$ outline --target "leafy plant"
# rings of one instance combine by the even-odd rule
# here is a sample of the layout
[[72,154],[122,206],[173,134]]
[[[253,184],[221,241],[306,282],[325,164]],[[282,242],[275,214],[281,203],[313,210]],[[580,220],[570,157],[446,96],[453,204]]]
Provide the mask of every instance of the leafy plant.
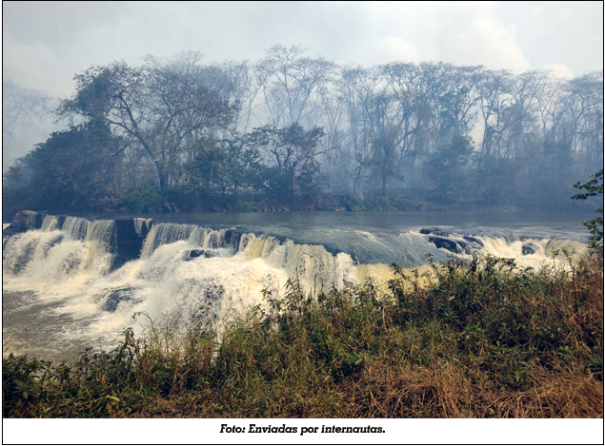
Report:
[[[587,192],[576,194],[571,199],[586,200],[590,197],[603,196],[604,190],[603,182],[604,170],[602,169],[595,174],[589,176],[593,179],[585,183],[577,183],[572,187],[583,190]],[[593,248],[602,254],[603,254],[603,235],[604,237],[603,226],[604,221],[603,218],[603,205],[594,212],[602,216],[590,220],[584,221],[584,225],[587,227],[591,234],[590,241]]]

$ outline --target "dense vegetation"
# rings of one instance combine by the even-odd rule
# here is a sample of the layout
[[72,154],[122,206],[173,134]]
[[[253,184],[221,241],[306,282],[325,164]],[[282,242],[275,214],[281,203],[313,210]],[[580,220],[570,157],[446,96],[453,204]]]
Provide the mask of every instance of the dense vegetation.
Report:
[[[579,205],[566,199],[571,185],[603,166],[603,73],[598,72],[571,79],[556,79],[547,72],[535,71],[520,74],[439,63],[393,63],[369,68],[338,65],[321,57],[308,57],[301,48],[276,46],[261,61],[202,64],[199,54],[185,53],[166,59],[147,57],[142,65],[134,66],[121,62],[91,68],[76,76],[75,95],[60,102],[56,115],[67,129],[53,134],[4,173],[4,209],[6,216],[24,208],[40,210],[201,210],[468,209],[502,207],[565,209]],[[19,131],[54,102],[7,84],[8,97],[2,108],[8,118],[3,124],[3,146],[10,151]]]
[[213,334],[193,329],[183,336],[153,325],[144,339],[135,339],[128,329],[118,347],[109,353],[84,352],[75,363],[54,364],[21,356],[3,358],[3,417],[505,417],[603,417],[603,258],[595,255],[568,269],[521,270],[511,275],[514,265],[510,260],[477,259],[468,264],[453,261],[423,275],[404,272],[394,264],[395,277],[384,296],[371,284],[321,294],[318,299],[307,298],[293,282],[282,301],[267,295],[271,308],[266,312],[258,308],[225,329],[219,343]]
[[590,244],[593,250],[595,250],[603,256],[604,248],[604,220],[603,216],[604,212],[603,202],[604,186],[604,169],[601,170],[595,174],[589,176],[593,179],[585,183],[576,183],[574,187],[585,192],[580,193],[572,197],[573,199],[582,200],[586,200],[590,197],[596,197],[601,196],[600,200],[601,206],[594,212],[601,215],[591,220],[584,221],[584,224],[591,234],[590,239]]

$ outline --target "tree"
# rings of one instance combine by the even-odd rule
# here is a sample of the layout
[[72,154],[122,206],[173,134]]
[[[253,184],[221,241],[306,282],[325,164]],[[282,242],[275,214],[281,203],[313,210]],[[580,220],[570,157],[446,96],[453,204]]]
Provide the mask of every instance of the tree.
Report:
[[77,89],[74,98],[61,102],[61,116],[79,115],[87,119],[101,119],[110,124],[113,131],[139,144],[155,166],[160,189],[163,195],[170,185],[171,175],[175,174],[181,164],[183,155],[188,147],[203,136],[225,127],[231,122],[233,109],[219,93],[208,88],[204,82],[204,70],[199,66],[200,56],[196,53],[186,53],[170,59],[147,58],[146,63],[139,67],[132,67],[123,62],[117,62],[107,66],[93,67],[76,77]]
[[312,58],[304,56],[305,49],[296,45],[288,48],[278,44],[267,51],[267,56],[256,65],[256,78],[262,92],[266,107],[274,126],[290,125],[296,122],[302,122],[307,118],[307,114],[318,91],[330,78],[334,65],[333,63],[322,58]]
[[453,138],[451,143],[440,147],[431,157],[428,163],[429,171],[429,176],[434,180],[436,188],[435,189],[441,200],[448,199],[452,197],[456,199],[462,194],[466,187],[466,171],[470,156],[473,150],[470,137],[457,136]]
[[2,140],[3,166],[5,170],[16,159],[30,151],[35,144],[47,138],[53,128],[52,121],[52,116],[58,101],[48,96],[43,92],[24,88],[8,80],[3,80],[2,89]]
[[223,141],[224,152],[226,156],[225,161],[222,166],[221,173],[222,181],[227,186],[222,188],[224,192],[226,188],[231,188],[235,199],[237,200],[240,188],[254,185],[262,169],[260,161],[260,154],[258,148],[250,144],[245,136],[238,136]]
[[27,206],[34,209],[44,209],[65,210],[70,208],[83,209],[94,207],[98,201],[115,195],[114,179],[117,174],[123,151],[123,140],[112,135],[106,122],[96,119],[60,132],[54,132],[46,142],[37,145],[35,149],[12,166],[5,175],[5,189],[10,200],[22,201],[20,207]]
[[[585,190],[586,192],[574,195],[571,199],[586,200],[590,197],[599,196],[603,196],[604,190],[603,182],[604,174],[604,170],[602,169],[595,174],[589,176],[593,179],[585,183],[576,183],[573,187],[581,190]],[[594,212],[601,215],[601,216],[591,220],[585,221],[584,224],[587,227],[591,234],[590,241],[592,247],[597,250],[603,255],[603,241],[604,233],[603,226],[604,222],[603,215],[603,205]]]
[[316,158],[323,152],[319,147],[320,139],[325,136],[323,129],[318,127],[305,131],[300,124],[295,123],[287,127],[280,129],[270,126],[255,129],[247,138],[248,143],[254,147],[257,147],[270,169],[265,171],[265,180],[264,189],[279,199],[288,201],[293,205],[297,194],[302,197],[307,196],[315,192],[315,180],[319,170],[319,164]]
[[377,70],[358,68],[344,68],[337,83],[339,98],[345,105],[348,123],[348,135],[350,150],[353,154],[350,158],[354,160],[353,167],[353,193],[363,195],[362,180],[364,179],[366,172],[373,164],[372,150],[373,146],[372,135],[373,124],[371,106],[378,88],[379,80]]
[[193,159],[185,165],[184,184],[197,195],[209,195],[218,188],[224,197],[230,192],[237,201],[240,189],[254,184],[261,168],[258,148],[248,143],[246,136],[236,135],[232,138],[220,140],[210,139],[200,140]]

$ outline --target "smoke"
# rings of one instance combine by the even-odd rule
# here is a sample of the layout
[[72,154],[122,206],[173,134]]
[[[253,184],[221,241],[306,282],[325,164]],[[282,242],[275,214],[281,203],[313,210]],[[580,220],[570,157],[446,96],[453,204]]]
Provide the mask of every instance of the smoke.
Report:
[[54,122],[54,112],[59,102],[41,91],[24,88],[11,81],[3,81],[3,120],[2,135],[3,157],[3,171],[7,170],[15,161],[33,149],[35,145],[46,140],[51,132],[58,130],[62,127]]
[[78,4],[76,8],[69,2],[3,2],[3,58],[4,78],[19,82],[26,87],[44,90],[54,96],[65,97],[73,91],[72,76],[92,65],[102,65],[122,59],[135,65],[145,54],[165,56],[184,50],[200,50],[212,61],[260,59],[268,48],[278,43],[288,46],[299,43],[311,52],[339,62],[371,65],[405,59],[414,62],[439,60],[459,65],[484,65],[488,68],[513,70],[540,69],[553,64],[564,65],[575,74],[593,71],[603,65],[603,2],[551,2],[547,4],[528,2],[206,2],[185,3],[127,2],[93,2]]

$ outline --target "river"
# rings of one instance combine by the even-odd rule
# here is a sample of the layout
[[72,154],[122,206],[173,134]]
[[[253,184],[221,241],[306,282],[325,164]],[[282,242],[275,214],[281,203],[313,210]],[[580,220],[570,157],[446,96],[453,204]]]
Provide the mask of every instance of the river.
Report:
[[394,262],[406,268],[423,268],[429,253],[436,262],[446,262],[450,257],[469,258],[473,255],[489,255],[515,259],[519,266],[537,268],[566,262],[559,254],[563,248],[583,254],[588,233],[580,221],[593,217],[587,214],[508,212],[429,212],[378,212],[356,213],[334,212],[286,213],[191,213],[119,216],[153,218],[153,225],[144,239],[140,256],[117,267],[111,241],[115,229],[114,214],[82,214],[67,218],[59,230],[56,217],[47,216],[41,229],[3,237],[3,333],[6,340],[5,351],[16,351],[46,359],[69,360],[84,347],[109,349],[115,342],[117,335],[127,327],[132,327],[137,335],[144,334],[149,320],[183,329],[193,322],[202,327],[218,327],[255,306],[267,307],[264,290],[275,296],[283,294],[287,280],[298,278],[307,292],[316,294],[319,290],[371,281],[381,287],[391,277],[388,265]]

